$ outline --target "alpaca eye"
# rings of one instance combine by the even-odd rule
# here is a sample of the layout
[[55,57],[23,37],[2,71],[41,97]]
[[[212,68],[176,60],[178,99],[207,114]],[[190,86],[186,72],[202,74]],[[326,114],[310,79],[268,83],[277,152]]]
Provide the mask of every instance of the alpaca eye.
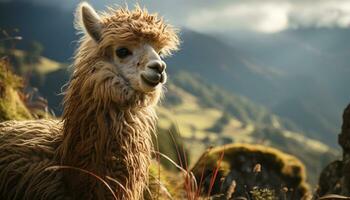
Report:
[[126,56],[132,55],[132,52],[128,49],[124,47],[120,47],[122,48],[118,48],[116,51],[116,55],[120,58],[122,59],[128,57]]

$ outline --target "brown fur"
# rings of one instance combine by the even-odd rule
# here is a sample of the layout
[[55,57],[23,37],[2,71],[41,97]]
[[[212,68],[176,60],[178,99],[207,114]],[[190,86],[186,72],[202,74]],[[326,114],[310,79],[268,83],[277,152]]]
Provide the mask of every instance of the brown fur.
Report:
[[[111,195],[100,182],[86,175],[71,170],[59,171],[43,171],[47,167],[60,164],[77,167],[91,172],[106,180],[115,192],[119,199],[142,199],[143,190],[147,185],[148,175],[152,146],[151,135],[155,130],[156,115],[154,107],[161,95],[161,87],[151,92],[142,92],[132,87],[128,80],[109,63],[110,55],[112,46],[121,43],[149,43],[157,50],[167,55],[177,48],[179,42],[176,33],[172,27],[165,25],[163,20],[138,7],[132,11],[125,9],[111,9],[101,17],[103,27],[100,40],[96,42],[86,33],[82,39],[75,56],[74,71],[64,98],[64,111],[62,123],[47,120],[22,122],[14,121],[0,124],[0,199],[64,199],[68,198],[79,199],[110,199]],[[110,181],[107,176],[115,180]],[[116,182],[120,183],[123,187],[119,186]]]

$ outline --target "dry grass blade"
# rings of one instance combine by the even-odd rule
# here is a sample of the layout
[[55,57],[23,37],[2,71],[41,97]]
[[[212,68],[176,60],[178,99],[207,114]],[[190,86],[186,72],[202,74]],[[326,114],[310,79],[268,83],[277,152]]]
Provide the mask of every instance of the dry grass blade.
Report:
[[160,152],[154,151],[154,153],[161,156],[167,160],[171,163],[177,168],[185,174],[187,174],[187,171],[180,166],[174,161],[166,155]]
[[[117,200],[117,196],[116,195],[112,189],[105,180],[104,180],[100,177],[93,173],[83,169],[75,167],[69,166],[52,166],[45,169],[45,171],[47,171],[54,170],[54,171],[62,169],[66,169],[78,171],[91,176],[95,178],[105,185],[108,190],[110,191],[113,196],[115,200]],[[124,187],[123,189],[125,190]]]
[[[160,157],[157,153],[156,157],[158,164],[158,180],[161,180],[160,174],[161,174],[160,164],[161,160],[160,162]],[[160,152],[159,151],[159,141],[157,136],[155,136],[156,142],[156,151]],[[159,200],[159,188],[157,188],[157,195],[158,193],[157,197],[157,200]],[[152,195],[151,192],[150,195]]]
[[261,171],[261,163],[260,165],[259,163],[255,165],[253,169],[253,172],[256,173],[260,173]]
[[[177,156],[178,154],[178,157],[181,168],[183,168],[183,163],[179,148],[176,144],[177,144],[173,134],[172,131],[169,131],[169,133],[173,142],[174,146],[175,145]],[[185,166],[186,168],[187,171],[187,166]]]
[[[174,161],[166,155],[156,151],[154,151],[154,153],[161,156],[167,160],[171,163],[184,174],[185,178],[185,185],[187,193],[187,198],[190,199],[195,199],[197,198],[196,195],[198,188],[196,179],[193,173],[187,170],[180,166]],[[192,196],[193,195],[195,196]]]
[[220,168],[221,163],[224,157],[225,147],[221,153],[220,158],[217,163],[217,166],[212,177],[210,181],[210,184],[208,192],[208,198],[209,200],[210,195],[216,179],[218,172]]
[[125,193],[127,193],[127,190],[126,189],[121,183],[114,179],[108,176],[106,176],[107,179],[114,182],[115,183],[121,188],[122,188]]
[[[156,177],[155,177],[150,174],[151,178],[152,176],[156,182],[163,191],[164,193],[165,191],[165,193],[169,199],[173,200],[173,198],[167,189],[160,181],[161,180],[157,180]],[[158,193],[159,195],[159,190]]]
[[[182,160],[182,156],[181,156],[179,148],[172,132],[173,131],[169,131],[170,135],[175,146],[178,157],[180,164],[181,168],[185,170],[186,171],[185,176],[185,180],[184,185],[186,189],[187,193],[187,199],[192,199],[190,195],[191,191],[191,187],[189,183],[190,179],[189,181],[188,170],[187,163],[185,155],[186,154],[183,154],[184,158],[184,160]],[[183,152],[184,153],[184,148],[182,144],[182,148]],[[183,165],[185,162],[185,166]]]
[[328,194],[330,195],[326,195],[324,196],[319,198],[318,200],[337,200],[346,199],[350,199],[350,197],[343,196],[334,194]]
[[228,200],[232,198],[232,196],[234,193],[236,189],[236,182],[237,181],[233,180],[230,185],[229,188],[226,193],[226,199]]

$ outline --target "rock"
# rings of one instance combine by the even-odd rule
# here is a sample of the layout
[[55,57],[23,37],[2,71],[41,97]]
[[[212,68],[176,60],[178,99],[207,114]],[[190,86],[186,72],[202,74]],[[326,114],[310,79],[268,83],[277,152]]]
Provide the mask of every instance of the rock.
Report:
[[[214,148],[205,153],[198,161],[192,170],[199,184],[201,182],[203,194],[208,194],[210,191],[211,196],[223,194],[227,199],[238,199],[242,197],[249,199],[283,199],[303,199],[307,197],[309,193],[309,188],[306,182],[306,174],[304,165],[295,157],[270,147],[254,144],[232,144]],[[234,192],[227,198],[227,194],[233,181],[235,183]],[[215,180],[213,180],[213,176],[217,170]],[[217,167],[220,162],[220,168]],[[212,186],[210,190],[211,183]]]
[[334,194],[346,196],[350,196],[350,104],[345,110],[343,116],[343,121],[342,130],[338,137],[338,143],[342,148],[343,152],[343,156],[342,160],[335,161],[331,163],[324,169],[320,175],[319,182],[319,186],[317,190],[317,196],[321,197],[330,194]]
[[327,166],[325,168],[320,175],[318,192],[318,196],[323,196],[327,194],[340,194],[341,192],[341,181],[343,165],[343,162],[338,160],[331,163]]
[[339,143],[343,150],[343,155],[344,159],[350,159],[349,156],[350,158],[350,103],[349,105],[345,110],[343,116],[343,120],[342,131],[339,135],[338,139],[338,143]]

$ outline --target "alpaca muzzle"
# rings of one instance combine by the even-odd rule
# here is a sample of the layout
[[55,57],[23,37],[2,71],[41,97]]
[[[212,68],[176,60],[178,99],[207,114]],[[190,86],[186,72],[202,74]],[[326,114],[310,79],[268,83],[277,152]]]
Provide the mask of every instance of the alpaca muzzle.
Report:
[[166,70],[166,63],[161,60],[150,61],[146,66],[146,71],[141,76],[144,82],[149,85],[153,87],[157,86],[160,83],[165,83],[166,77],[165,68]]
[[159,83],[164,83],[165,77],[165,72],[161,73],[155,72],[149,72],[147,73],[143,73],[141,76],[143,81],[148,85],[152,87],[156,87]]

